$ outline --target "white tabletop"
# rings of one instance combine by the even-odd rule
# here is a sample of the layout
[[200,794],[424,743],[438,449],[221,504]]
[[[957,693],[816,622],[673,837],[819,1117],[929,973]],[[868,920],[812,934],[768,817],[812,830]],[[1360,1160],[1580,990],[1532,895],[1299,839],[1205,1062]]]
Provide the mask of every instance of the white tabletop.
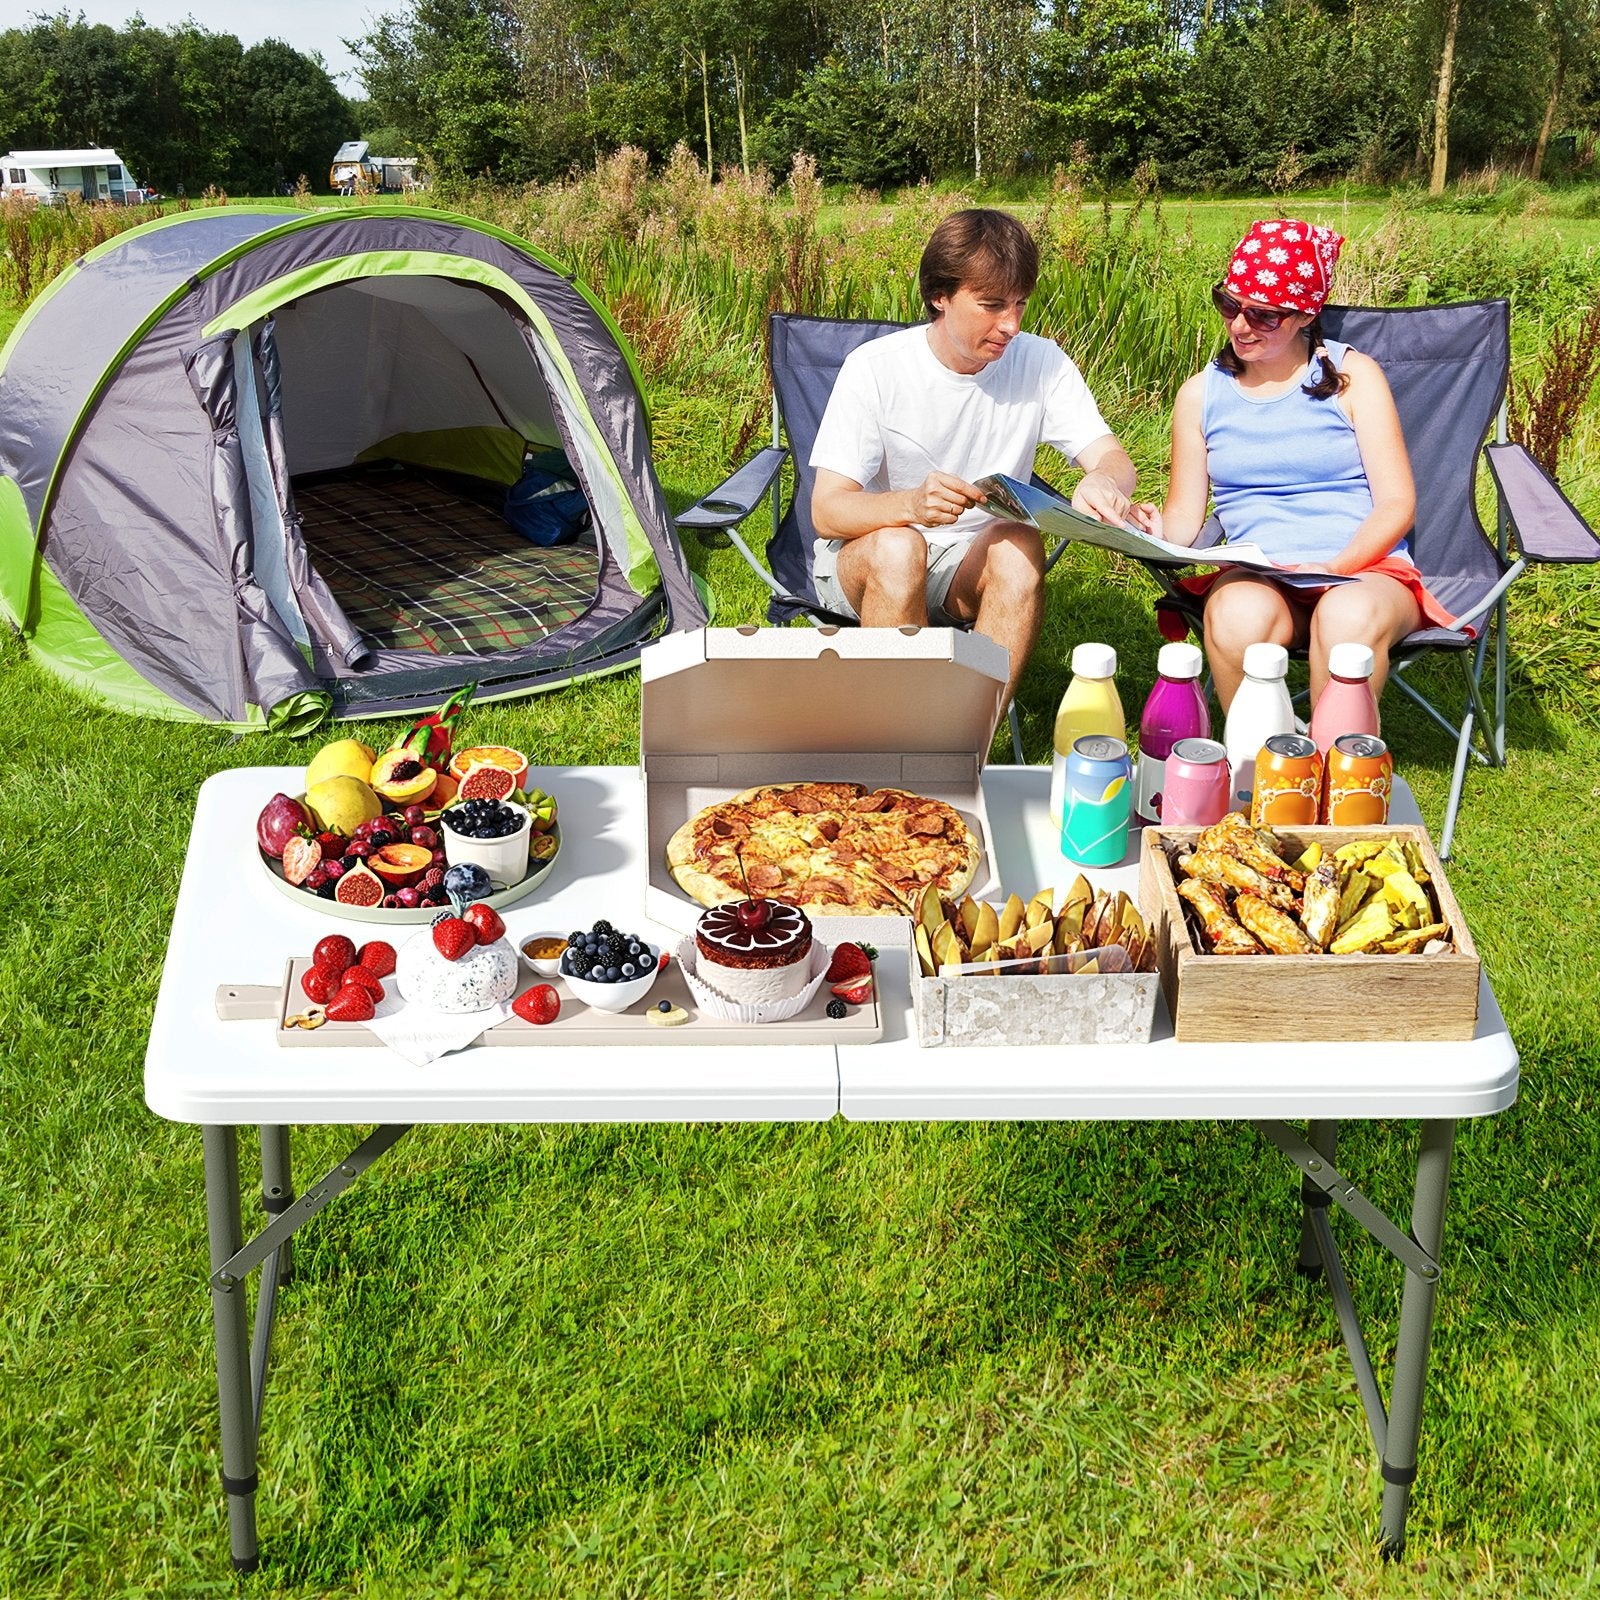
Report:
[[[762,1120],[974,1118],[1149,1119],[1280,1117],[1459,1117],[1491,1114],[1515,1101],[1518,1057],[1486,981],[1481,988],[1477,1037],[1461,1043],[1179,1045],[1159,1001],[1155,1041],[1146,1046],[922,1049],[912,1041],[907,952],[886,948],[878,964],[885,1038],[867,1046],[784,1045],[753,1052],[682,1045],[468,1049],[418,1069],[388,1050],[281,1048],[271,1022],[220,1022],[213,1006],[219,984],[279,984],[287,960],[332,930],[379,937],[376,925],[335,921],[307,897],[303,905],[270,882],[253,844],[255,814],[274,791],[299,792],[303,768],[233,769],[202,785],[146,1056],[145,1099],[157,1114],[190,1124]],[[529,780],[558,796],[564,843],[546,884],[504,914],[511,937],[588,925],[600,915],[650,931],[644,917],[643,786],[636,768],[533,768]],[[999,881],[1026,896],[1042,886],[1063,890],[1078,870],[1061,859],[1047,815],[1048,769],[989,768],[984,781]],[[1137,888],[1132,855],[1121,867],[1086,874],[1097,887]],[[1420,820],[1407,789],[1396,782],[1395,820]]]
[[[1452,1118],[1492,1114],[1515,1101],[1519,1058],[1486,980],[1481,980],[1476,1038],[1461,1042],[1406,1042],[1402,1015],[1395,1044],[1178,1044],[1164,1005],[1158,998],[1155,1035],[1150,1045],[1062,1047],[921,1047],[915,1043],[906,950],[885,950],[879,962],[880,1007],[885,1018],[884,1038],[870,1046],[840,1046],[841,1112],[850,1119],[1009,1119]],[[990,767],[983,778],[1000,883],[1025,899],[1041,887],[1064,891],[1079,869],[1064,860],[1048,816],[1048,768]],[[1121,888],[1137,899],[1137,833],[1122,866],[1085,872],[1096,888]],[[1408,788],[1397,778],[1392,815],[1396,822],[1422,821]]]
[[[274,791],[301,792],[302,767],[233,769],[202,785],[146,1055],[145,1096],[152,1110],[175,1121],[222,1124],[821,1120],[838,1113],[838,1076],[833,1044],[779,1046],[754,1052],[680,1044],[466,1049],[419,1068],[386,1049],[282,1048],[271,1021],[218,1021],[213,998],[219,984],[280,984],[290,955],[306,955],[325,932],[402,940],[416,930],[334,919],[307,895],[302,905],[269,880],[254,843],[255,817]],[[567,931],[602,917],[649,934],[644,912],[642,783],[635,768],[532,768],[528,780],[558,797],[563,846],[545,884],[503,913],[512,940],[543,930]]]

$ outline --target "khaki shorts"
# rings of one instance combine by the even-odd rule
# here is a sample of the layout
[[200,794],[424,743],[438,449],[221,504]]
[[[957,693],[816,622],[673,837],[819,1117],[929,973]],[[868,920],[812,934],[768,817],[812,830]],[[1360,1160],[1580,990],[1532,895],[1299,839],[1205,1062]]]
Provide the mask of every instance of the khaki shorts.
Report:
[[[970,539],[941,546],[930,546],[925,591],[930,626],[965,627],[964,623],[945,610],[945,600],[956,572],[970,547]],[[859,615],[846,597],[837,577],[838,556],[846,541],[817,539],[814,543],[812,570],[814,587],[819,603],[830,611],[859,621]]]

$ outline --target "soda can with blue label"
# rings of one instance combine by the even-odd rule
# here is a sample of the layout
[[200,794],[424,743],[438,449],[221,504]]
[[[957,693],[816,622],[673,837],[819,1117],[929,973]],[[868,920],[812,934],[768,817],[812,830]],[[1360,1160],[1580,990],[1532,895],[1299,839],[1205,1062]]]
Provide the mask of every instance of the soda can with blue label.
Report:
[[1131,764],[1126,743],[1106,735],[1085,735],[1074,742],[1066,764],[1066,783],[1060,840],[1062,853],[1069,861],[1082,866],[1109,866],[1119,864],[1126,855],[1131,811]]

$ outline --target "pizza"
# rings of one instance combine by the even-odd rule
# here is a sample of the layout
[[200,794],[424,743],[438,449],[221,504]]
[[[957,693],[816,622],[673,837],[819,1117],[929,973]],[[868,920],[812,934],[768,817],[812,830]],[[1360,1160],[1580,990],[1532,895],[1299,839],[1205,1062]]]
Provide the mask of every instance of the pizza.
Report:
[[701,905],[714,906],[752,894],[795,904],[811,915],[911,915],[925,886],[932,883],[947,897],[958,898],[972,881],[981,857],[978,839],[959,811],[948,804],[902,790],[841,782],[790,782],[752,788],[706,808],[685,822],[667,843],[667,861],[676,883]]

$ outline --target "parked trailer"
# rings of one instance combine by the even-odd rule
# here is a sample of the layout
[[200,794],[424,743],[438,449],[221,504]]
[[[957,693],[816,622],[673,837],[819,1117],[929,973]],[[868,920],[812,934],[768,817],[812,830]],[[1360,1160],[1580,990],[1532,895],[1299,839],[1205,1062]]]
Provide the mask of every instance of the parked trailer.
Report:
[[87,149],[12,151],[0,159],[0,198],[30,198],[42,204],[56,204],[76,195],[88,202],[140,204],[159,198],[153,190],[143,188],[130,175],[126,165],[114,149],[94,148]]

